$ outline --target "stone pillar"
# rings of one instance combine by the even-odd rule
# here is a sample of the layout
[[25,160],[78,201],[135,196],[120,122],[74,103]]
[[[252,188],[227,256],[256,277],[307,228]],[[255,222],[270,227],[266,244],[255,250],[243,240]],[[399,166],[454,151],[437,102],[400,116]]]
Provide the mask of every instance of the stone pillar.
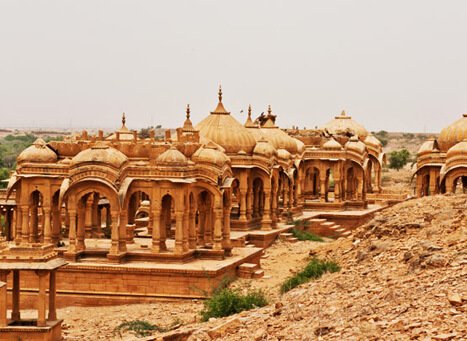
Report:
[[178,254],[182,254],[183,252],[183,211],[176,211],[175,216],[176,216],[176,220],[175,241],[175,253]]
[[185,252],[189,250],[188,238],[189,232],[189,205],[187,205],[184,211],[183,216],[183,251]]
[[69,220],[70,220],[69,235],[69,245],[68,252],[71,253],[76,253],[76,221],[77,215],[76,210],[68,210]]
[[0,327],[6,327],[7,325],[7,273],[5,272],[0,272]]
[[194,209],[190,209],[189,216],[189,248],[192,249],[196,249],[197,244],[196,231],[196,223],[195,219],[196,215]]
[[320,177],[320,201],[322,202],[326,202],[326,196],[327,192],[326,183],[326,179]]
[[84,240],[85,236],[85,212],[84,208],[80,208],[79,210],[78,208],[77,220],[76,249],[79,253],[79,251],[84,251],[85,249],[85,244]]
[[18,245],[21,243],[22,236],[21,232],[22,228],[22,211],[20,206],[18,204],[16,207],[16,222],[15,220],[16,225],[16,229],[15,244]]
[[223,209],[223,229],[222,233],[223,247],[226,252],[226,255],[231,255],[231,250],[232,248],[230,236],[230,215],[231,207],[230,203],[225,207]]
[[239,221],[245,222],[247,221],[246,210],[247,205],[246,202],[247,191],[245,190],[241,190],[239,191],[240,195],[240,212]]
[[217,207],[214,211],[214,238],[213,249],[216,250],[222,250],[222,209]]
[[119,225],[119,216],[118,212],[111,212],[111,247],[109,253],[109,254],[114,255],[118,255],[119,251],[120,230]]
[[51,217],[50,215],[51,211],[50,207],[44,207],[43,211],[44,217],[44,227],[43,231],[44,237],[44,244],[48,244],[52,243],[52,239],[51,222]]
[[341,191],[340,185],[341,187],[341,181],[339,180],[335,180],[334,191],[335,202],[340,202],[341,200]]
[[[120,213],[119,235],[119,242],[118,240],[119,249],[118,247],[119,252],[126,252],[126,243],[129,238],[127,235],[128,215],[127,211],[125,210],[121,210]],[[132,243],[133,241],[133,234],[131,237]]]
[[102,238],[104,235],[102,231],[102,208],[97,207],[97,224],[96,237],[98,238]]
[[56,271],[51,271],[49,275],[49,304],[48,319],[49,321],[53,321],[57,320],[56,309]]
[[93,199],[94,201],[93,195],[89,195],[89,198],[86,200],[85,205],[84,220],[85,236],[86,238],[90,238],[92,233],[92,211]]
[[29,241],[29,208],[27,205],[23,205],[22,207],[21,205],[22,225],[22,242],[27,244]]
[[153,225],[152,234],[152,252],[155,253],[159,253],[161,250],[161,220],[161,211],[159,208],[155,208],[154,213]]
[[261,229],[264,230],[271,230],[272,228],[272,221],[270,215],[270,209],[271,205],[270,200],[270,190],[266,190],[265,193],[264,207],[262,219],[261,224]]
[[258,218],[260,214],[259,213],[260,209],[259,208],[260,204],[259,199],[259,189],[257,188],[256,187],[253,191],[253,213],[252,215],[254,219]]
[[16,321],[20,320],[20,275],[19,270],[13,270],[13,278],[12,299],[12,320]]
[[60,239],[61,225],[61,221],[60,208],[57,206],[53,206],[52,211],[52,243],[57,244]]
[[38,209],[37,204],[33,203],[31,207],[30,226],[29,233],[29,242],[32,243],[38,242]]
[[275,226],[277,225],[278,217],[277,212],[278,208],[277,191],[275,186],[273,190],[272,189],[272,194],[271,215],[272,225]]
[[253,197],[253,192],[250,188],[247,192],[246,197],[246,219],[249,221],[251,221],[253,217],[253,201],[254,195]]
[[46,308],[47,304],[46,297],[46,286],[47,272],[45,271],[37,271],[36,274],[38,275],[39,279],[39,289],[37,303],[38,317],[37,322],[37,326],[40,327],[46,326]]

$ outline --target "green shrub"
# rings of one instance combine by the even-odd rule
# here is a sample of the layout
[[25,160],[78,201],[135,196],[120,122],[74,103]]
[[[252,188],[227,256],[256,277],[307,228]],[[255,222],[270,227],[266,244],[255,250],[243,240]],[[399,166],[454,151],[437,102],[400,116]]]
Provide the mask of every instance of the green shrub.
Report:
[[120,325],[115,328],[114,332],[118,332],[120,336],[122,332],[129,331],[133,332],[136,336],[147,336],[151,334],[150,332],[153,331],[163,332],[165,329],[152,324],[146,321],[139,320],[135,320],[133,321],[127,321],[120,324]]
[[250,291],[244,295],[237,290],[233,290],[228,288],[224,288],[213,293],[213,296],[204,302],[204,308],[201,312],[202,320],[206,321],[215,316],[215,318],[229,316],[238,313],[242,311],[264,306],[268,303],[264,293],[260,290]]
[[312,241],[323,242],[324,240],[320,237],[312,233],[304,231],[299,230],[294,228],[292,231],[291,231],[294,237],[301,241],[305,241],[307,240]]
[[329,272],[331,273],[340,271],[340,266],[336,262],[330,261],[325,261],[313,258],[302,271],[284,281],[280,288],[281,293],[284,293],[296,287],[301,284],[305,283],[313,279],[317,279],[321,277],[324,273]]
[[398,171],[406,165],[410,158],[410,152],[406,149],[404,148],[398,151],[392,151],[390,154],[390,159],[389,168],[394,169]]

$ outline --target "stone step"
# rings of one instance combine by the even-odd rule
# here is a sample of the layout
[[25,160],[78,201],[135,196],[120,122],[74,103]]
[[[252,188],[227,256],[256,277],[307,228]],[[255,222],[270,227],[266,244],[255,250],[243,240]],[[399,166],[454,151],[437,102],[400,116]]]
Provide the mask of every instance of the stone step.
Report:
[[286,240],[294,236],[293,235],[292,233],[280,233],[279,236],[280,240]]
[[298,238],[292,237],[288,238],[287,241],[291,243],[295,243],[298,242]]
[[325,227],[330,227],[335,225],[335,223],[333,222],[325,221],[327,222],[322,222],[320,225],[320,226]]
[[335,225],[328,227],[331,231],[332,230],[336,231],[343,228],[341,227],[343,226],[339,225],[335,224]]
[[258,279],[263,277],[264,275],[264,270],[260,269],[253,272],[252,277],[254,279]]
[[252,263],[244,263],[240,265],[239,264],[238,270],[240,271],[252,273],[258,269],[260,269],[259,268],[258,264]]

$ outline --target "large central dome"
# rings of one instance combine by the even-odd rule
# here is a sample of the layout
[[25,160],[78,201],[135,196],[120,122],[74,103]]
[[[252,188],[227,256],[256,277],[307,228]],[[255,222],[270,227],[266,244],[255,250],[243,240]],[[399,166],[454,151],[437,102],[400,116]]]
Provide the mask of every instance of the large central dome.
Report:
[[215,110],[207,117],[198,124],[194,129],[199,130],[201,136],[205,137],[224,148],[227,154],[235,154],[242,150],[248,154],[252,153],[256,143],[254,136],[224,108],[222,101],[222,91],[219,87],[219,102]]
[[467,114],[463,114],[463,116],[450,125],[446,127],[442,130],[438,139],[438,143],[441,151],[445,153],[448,149],[467,138]]

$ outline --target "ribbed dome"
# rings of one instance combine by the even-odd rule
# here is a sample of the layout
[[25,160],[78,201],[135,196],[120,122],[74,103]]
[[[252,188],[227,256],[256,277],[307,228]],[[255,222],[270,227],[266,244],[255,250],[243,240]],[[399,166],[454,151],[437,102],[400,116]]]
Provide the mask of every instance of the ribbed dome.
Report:
[[346,150],[350,150],[358,153],[359,154],[364,154],[366,149],[366,147],[364,143],[359,140],[356,136],[352,136],[349,141],[345,144],[345,148]]
[[[269,118],[262,126],[261,129],[263,133],[267,139],[277,150],[282,149],[286,150],[292,154],[296,154],[298,150],[298,147],[295,139],[290,136],[285,132],[275,125],[273,121]],[[272,112],[269,106],[268,112],[268,116],[272,116]]]
[[464,157],[467,159],[467,139],[466,139],[463,141],[458,143],[452,147],[448,150],[446,155],[448,161],[450,158],[459,157],[459,156]]
[[277,154],[277,152],[273,145],[265,139],[261,138],[257,143],[255,147],[253,152],[254,154],[263,156],[269,158]]
[[251,154],[256,144],[255,138],[253,136],[247,129],[226,111],[222,103],[222,92],[220,88],[219,95],[219,102],[215,110],[195,127],[200,133],[200,135],[209,139],[223,147],[228,154],[232,153],[237,153],[241,150],[245,151],[247,154]]
[[157,157],[156,162],[157,164],[167,166],[184,166],[188,164],[188,160],[185,155],[178,150],[173,144],[169,149],[165,151]]
[[24,162],[41,163],[52,163],[57,161],[57,154],[53,150],[49,148],[44,140],[39,137],[33,144],[21,152],[17,158],[18,163]]
[[333,138],[329,139],[331,140],[326,141],[323,145],[323,149],[328,150],[343,150],[342,145]]
[[345,111],[342,111],[341,115],[337,116],[322,127],[323,129],[327,129],[331,134],[337,134],[349,132],[363,139],[368,135],[368,131],[360,124],[353,120],[351,116],[346,115]]
[[463,117],[462,117],[447,127],[442,130],[438,139],[439,146],[441,151],[445,152],[451,147],[467,138],[467,114],[463,114]]
[[433,138],[431,138],[423,143],[420,147],[417,153],[417,155],[422,155],[431,153],[437,151],[439,152],[439,147],[437,141]]
[[365,139],[364,142],[367,145],[375,148],[376,149],[380,150],[382,148],[382,144],[381,143],[374,135],[370,133]]
[[192,160],[196,162],[202,162],[214,164],[220,167],[230,162],[230,158],[226,154],[219,150],[217,148],[212,142],[207,145],[202,146],[192,155]]
[[102,142],[98,142],[90,148],[86,149],[82,151],[72,158],[71,163],[72,167],[82,163],[92,162],[93,163],[101,163],[112,166],[119,169],[122,165],[128,161],[128,159],[125,154],[116,149],[109,146]]

